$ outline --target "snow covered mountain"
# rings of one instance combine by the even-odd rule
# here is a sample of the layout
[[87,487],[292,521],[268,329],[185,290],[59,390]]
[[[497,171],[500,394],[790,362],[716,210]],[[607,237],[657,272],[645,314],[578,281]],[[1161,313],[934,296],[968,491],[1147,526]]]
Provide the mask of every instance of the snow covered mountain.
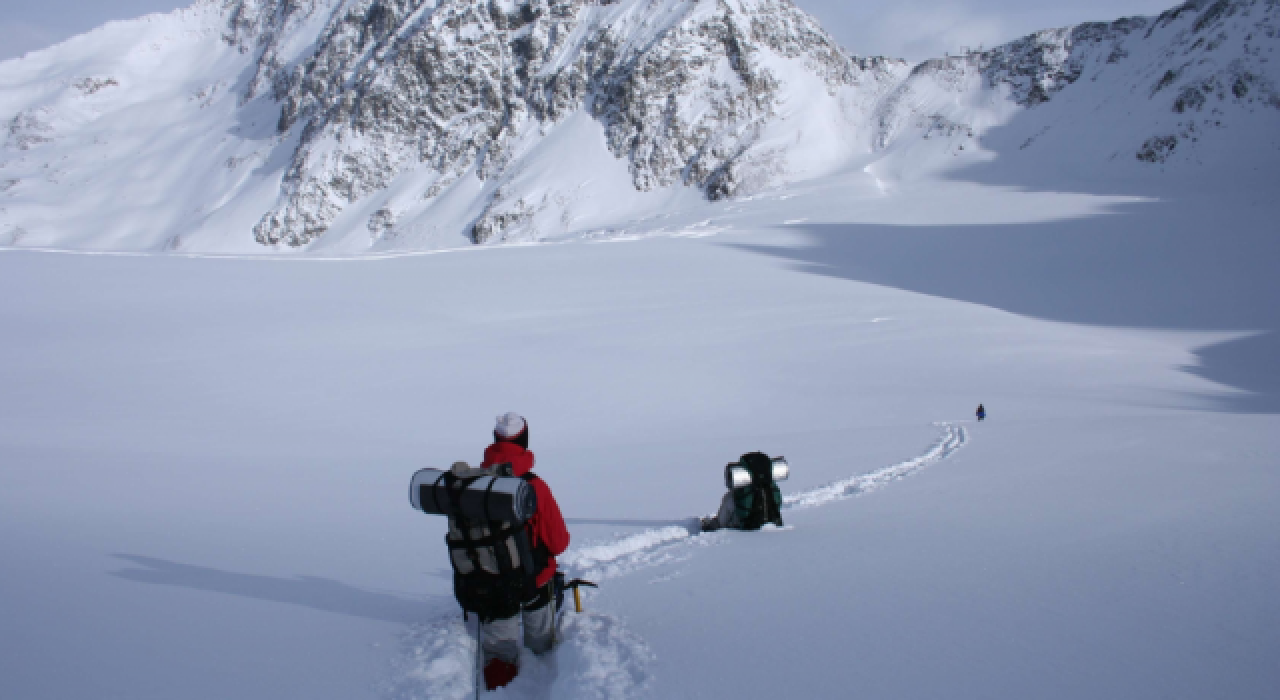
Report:
[[714,200],[736,198],[833,173],[863,170],[880,184],[1001,161],[1003,177],[1019,185],[1046,168],[1156,176],[1170,168],[1188,170],[1275,163],[1280,145],[1280,76],[1271,60],[1280,28],[1280,4],[1270,0],[1193,0],[1161,15],[1043,31],[1004,46],[920,63],[849,55],[807,14],[783,0],[205,0],[183,11],[108,25],[55,47],[0,65],[0,117],[8,126],[0,156],[0,245],[75,249],[259,252],[302,250],[343,254],[430,249],[580,236]]
[[[492,700],[644,700],[650,698],[1271,699],[1280,679],[1280,264],[1276,1],[1196,2],[1154,17],[1041,32],[1010,44],[918,64],[850,56],[783,0],[561,2],[219,1],[98,29],[0,69],[0,698],[459,700],[475,697],[475,620],[460,616],[443,539],[447,523],[409,508],[405,487],[417,469],[480,459],[497,414],[514,409],[530,419],[533,449],[573,534],[559,566],[601,585],[563,619],[556,653],[522,658],[520,677]],[[755,449],[790,459],[784,529],[692,533],[691,521],[721,503],[725,463]]]
[[1216,165],[1234,170],[1264,162],[1274,169],[1280,142],[1280,92],[1276,88],[1277,70],[1271,63],[1280,35],[1280,6],[1273,2],[1204,0],[1182,4],[1154,18],[1138,17],[1043,31],[994,49],[922,62],[876,109],[875,149],[911,144],[911,136],[926,140],[944,137],[952,150],[977,147],[1004,156],[1030,151],[1029,161],[1044,168],[1073,164],[1093,178],[1102,167],[1169,164]]

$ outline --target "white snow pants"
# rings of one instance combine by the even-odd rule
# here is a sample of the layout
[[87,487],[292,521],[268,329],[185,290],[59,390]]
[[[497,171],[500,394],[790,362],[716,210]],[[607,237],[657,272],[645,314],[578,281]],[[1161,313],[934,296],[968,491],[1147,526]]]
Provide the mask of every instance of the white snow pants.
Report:
[[[494,657],[518,665],[521,625],[523,621],[523,644],[537,655],[551,650],[555,643],[554,626],[556,607],[553,595],[545,595],[549,600],[534,609],[522,608],[521,614],[508,618],[496,620],[481,625],[481,641],[485,665]],[[536,605],[543,602],[544,594],[537,597],[528,604]]]

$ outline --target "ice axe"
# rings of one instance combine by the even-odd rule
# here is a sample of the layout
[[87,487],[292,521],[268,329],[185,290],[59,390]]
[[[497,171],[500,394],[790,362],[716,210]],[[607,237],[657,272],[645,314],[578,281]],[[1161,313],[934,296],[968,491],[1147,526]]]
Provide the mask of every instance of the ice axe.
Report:
[[564,588],[572,589],[575,605],[575,613],[582,613],[583,611],[579,589],[584,586],[594,588],[598,588],[597,584],[581,579],[575,579],[564,585]]

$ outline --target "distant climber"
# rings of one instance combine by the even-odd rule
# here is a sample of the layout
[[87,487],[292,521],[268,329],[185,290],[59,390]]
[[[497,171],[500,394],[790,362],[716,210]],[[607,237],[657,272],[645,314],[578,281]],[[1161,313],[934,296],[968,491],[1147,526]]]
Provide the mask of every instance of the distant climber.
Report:
[[984,420],[986,416],[986,411],[984,406],[981,403],[977,408],[975,414],[978,421],[980,422]]
[[772,458],[759,452],[742,455],[738,462],[728,464],[725,469],[726,494],[716,515],[700,518],[700,526],[703,531],[710,532],[725,528],[745,530],[759,530],[764,524],[784,525],[780,513],[782,498],[777,482],[789,477],[789,467],[784,457]]

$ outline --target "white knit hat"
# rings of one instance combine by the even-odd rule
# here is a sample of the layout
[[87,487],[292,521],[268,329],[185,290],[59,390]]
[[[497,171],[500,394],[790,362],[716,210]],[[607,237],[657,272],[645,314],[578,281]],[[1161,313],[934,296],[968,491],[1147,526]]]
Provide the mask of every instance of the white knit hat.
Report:
[[514,438],[526,429],[526,422],[524,418],[515,412],[509,412],[503,415],[498,416],[496,420],[495,433],[502,438]]

